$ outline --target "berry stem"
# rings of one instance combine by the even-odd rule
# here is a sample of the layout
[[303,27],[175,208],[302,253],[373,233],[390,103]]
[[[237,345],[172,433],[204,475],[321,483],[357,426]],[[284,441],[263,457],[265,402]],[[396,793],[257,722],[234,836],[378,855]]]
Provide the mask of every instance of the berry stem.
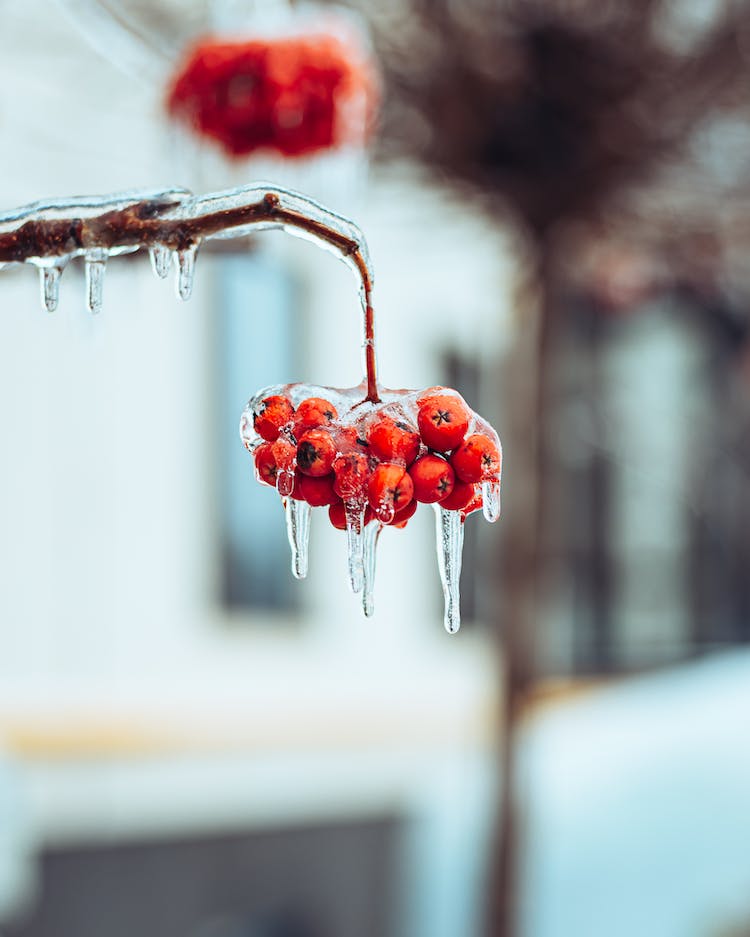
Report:
[[374,309],[372,303],[372,284],[369,268],[362,254],[359,252],[353,257],[362,280],[362,301],[364,316],[364,348],[367,394],[364,402],[380,403],[380,398],[378,393],[374,327]]

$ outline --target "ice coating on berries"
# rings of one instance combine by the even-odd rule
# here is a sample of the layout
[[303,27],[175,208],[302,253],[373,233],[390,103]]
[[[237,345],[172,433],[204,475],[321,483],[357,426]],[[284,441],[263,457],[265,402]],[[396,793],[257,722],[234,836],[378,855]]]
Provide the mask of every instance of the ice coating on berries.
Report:
[[346,518],[344,505],[343,501],[339,501],[329,506],[329,519],[331,524],[337,529],[342,531],[346,529]]
[[277,467],[276,478],[276,488],[282,499],[290,496],[294,490],[296,477],[296,449],[290,441],[280,435],[271,445],[271,451]]
[[267,441],[272,442],[278,439],[281,431],[292,423],[294,415],[294,408],[288,397],[282,394],[271,394],[261,399],[244,418],[250,420],[251,425],[257,434]]
[[356,594],[362,590],[364,583],[364,544],[363,539],[365,524],[365,505],[356,501],[344,501],[346,525],[349,582],[351,590]]
[[[482,509],[487,520],[497,520],[500,510],[501,446],[495,430],[469,407],[455,390],[435,386],[427,391],[378,389],[379,401],[368,399],[365,382],[354,388],[342,389],[305,384],[276,385],[262,389],[248,402],[239,424],[242,443],[255,457],[257,479],[272,485],[274,470],[277,492],[287,499],[287,521],[295,575],[304,576],[311,507],[325,507],[332,525],[346,532],[348,576],[352,592],[361,593],[364,614],[372,615],[376,546],[383,527],[404,528],[420,502],[434,504],[438,527],[438,561],[445,599],[445,627],[454,634],[460,626],[459,583],[464,524],[467,515]],[[460,478],[453,458],[461,450],[458,466],[476,482]],[[423,424],[428,418],[427,439],[420,429],[420,412]]]
[[279,468],[277,472],[276,483],[276,487],[279,494],[283,499],[291,496],[293,492],[295,483],[295,474],[285,469]]
[[254,451],[255,474],[259,482],[263,483],[275,488],[278,469],[276,461],[274,457],[272,444],[268,442],[262,442]]
[[385,462],[377,465],[373,468],[368,484],[368,500],[376,516],[383,524],[390,524],[396,512],[405,507],[413,498],[413,483],[404,466],[394,462]]
[[367,483],[370,471],[370,459],[362,450],[339,454],[334,461],[333,468],[335,478],[334,489],[341,498],[351,500],[366,501]]

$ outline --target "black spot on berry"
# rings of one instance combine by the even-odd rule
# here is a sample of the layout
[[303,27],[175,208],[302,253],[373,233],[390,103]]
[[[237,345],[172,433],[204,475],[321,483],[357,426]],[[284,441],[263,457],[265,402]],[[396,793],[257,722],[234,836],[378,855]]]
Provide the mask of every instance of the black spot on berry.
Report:
[[319,457],[316,447],[310,441],[304,441],[299,446],[297,452],[297,462],[301,469],[308,469],[317,461]]

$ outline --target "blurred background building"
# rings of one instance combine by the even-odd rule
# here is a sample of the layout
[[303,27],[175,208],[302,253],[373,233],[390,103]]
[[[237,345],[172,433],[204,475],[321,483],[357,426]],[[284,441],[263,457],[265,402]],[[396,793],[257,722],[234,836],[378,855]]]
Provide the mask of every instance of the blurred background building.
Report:
[[[498,428],[505,450],[504,518],[494,528],[469,520],[462,583],[463,629],[455,638],[443,633],[431,518],[420,510],[407,529],[382,536],[374,619],[364,620],[347,588],[344,536],[314,516],[309,579],[291,579],[282,511],[256,483],[236,433],[241,408],[258,386],[295,379],[348,387],[360,379],[358,303],[349,271],[315,247],[274,232],[199,254],[193,298],[183,305],[139,253],[111,260],[100,317],[85,313],[82,269],[65,270],[58,312],[42,314],[32,270],[11,265],[0,273],[0,382],[5,456],[0,466],[0,930],[3,937],[349,937],[630,937],[745,937],[750,931],[750,761],[745,740],[750,722],[750,361],[748,357],[750,68],[747,3],[691,0],[359,3],[345,11],[283,3],[40,1],[32,7],[0,2],[0,205],[9,208],[46,197],[181,184],[202,192],[266,178],[302,189],[361,225],[375,263],[380,371],[385,386],[453,385]],[[190,43],[214,31],[238,37],[306,36],[332,15],[367,67],[381,102],[376,132],[301,161],[263,152],[231,159],[167,116],[166,93]]]

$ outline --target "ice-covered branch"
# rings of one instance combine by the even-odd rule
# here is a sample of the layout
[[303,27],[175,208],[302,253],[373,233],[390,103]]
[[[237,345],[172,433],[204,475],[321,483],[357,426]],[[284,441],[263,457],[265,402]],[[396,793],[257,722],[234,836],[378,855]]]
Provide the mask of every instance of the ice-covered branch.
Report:
[[88,304],[93,313],[101,308],[104,271],[108,257],[145,248],[150,251],[154,270],[162,277],[168,273],[172,253],[177,256],[179,296],[186,300],[191,294],[195,256],[202,242],[214,238],[237,238],[262,229],[280,229],[309,240],[335,253],[351,267],[359,279],[364,323],[364,350],[369,400],[378,400],[374,343],[374,319],[371,298],[373,275],[365,240],[358,226],[305,196],[271,184],[261,183],[204,196],[193,196],[188,190],[136,191],[101,197],[80,197],[39,202],[0,214],[0,265],[28,262],[40,268],[43,304],[51,312],[57,307],[60,275],[71,260],[82,256],[86,265]]

